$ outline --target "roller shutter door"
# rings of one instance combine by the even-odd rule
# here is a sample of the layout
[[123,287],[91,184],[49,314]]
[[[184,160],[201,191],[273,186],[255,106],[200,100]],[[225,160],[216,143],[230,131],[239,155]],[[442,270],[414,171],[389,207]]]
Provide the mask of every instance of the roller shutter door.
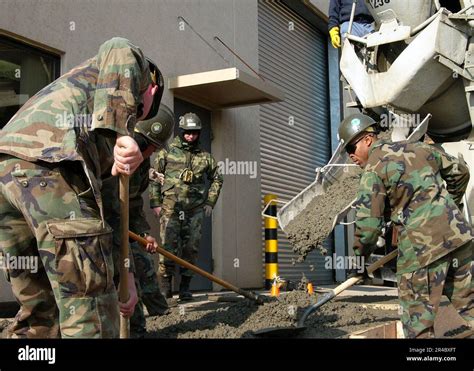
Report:
[[[278,1],[259,1],[258,15],[259,29],[259,70],[265,79],[282,89],[286,96],[285,101],[277,104],[262,105],[260,109],[261,143],[261,166],[262,200],[264,195],[270,193],[276,194],[280,200],[288,201],[313,181],[315,177],[315,168],[326,164],[330,157],[330,125],[328,87],[327,36],[307,22],[297,14]],[[292,280],[299,280],[303,273],[316,284],[326,284],[333,283],[334,271],[324,269],[324,259],[317,251],[309,254],[305,263],[293,265],[292,261],[295,256],[283,232],[279,230],[278,234],[279,244],[279,273],[281,277]],[[333,241],[330,237],[326,242],[329,253],[333,252]]]

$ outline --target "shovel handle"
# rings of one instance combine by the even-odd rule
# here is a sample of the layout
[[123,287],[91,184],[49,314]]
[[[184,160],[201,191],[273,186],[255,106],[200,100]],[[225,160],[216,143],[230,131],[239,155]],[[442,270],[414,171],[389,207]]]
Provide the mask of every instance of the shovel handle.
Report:
[[[252,292],[241,289],[213,275],[190,263],[178,257],[159,246],[155,249],[158,253],[184,267],[214,282],[251,300],[261,303],[262,301],[261,297]],[[149,242],[147,240],[133,232],[129,231],[128,236],[132,239],[136,241],[146,248]]]
[[[120,212],[121,240],[119,274],[120,272],[119,291],[119,298],[120,302],[125,303],[129,300],[128,280],[128,269],[125,263],[129,256],[129,241],[128,237],[129,221],[129,176],[125,174],[120,174],[119,181]],[[129,319],[120,315],[120,338],[129,338],[130,334]]]
[[342,292],[354,285],[358,282],[364,277],[362,276],[356,276],[348,279],[342,283],[332,290],[335,296],[339,295]]
[[[361,276],[352,277],[348,279],[329,292],[323,295],[320,300],[316,303],[308,307],[304,312],[298,323],[298,327],[303,327],[305,321],[310,314],[320,307],[326,303],[331,300],[345,290],[349,288],[355,284],[363,278],[362,274]],[[396,257],[398,253],[398,248],[372,264],[367,268],[367,272],[371,273],[391,260]]]
[[[372,273],[379,268],[396,257],[398,254],[398,249],[391,252],[375,262],[366,268],[368,274]],[[332,290],[335,296],[347,289],[355,284],[363,278],[363,276],[356,276],[348,279]]]
[[375,262],[366,268],[368,274],[372,274],[373,272],[393,259],[398,256],[398,249],[396,249],[391,252]]

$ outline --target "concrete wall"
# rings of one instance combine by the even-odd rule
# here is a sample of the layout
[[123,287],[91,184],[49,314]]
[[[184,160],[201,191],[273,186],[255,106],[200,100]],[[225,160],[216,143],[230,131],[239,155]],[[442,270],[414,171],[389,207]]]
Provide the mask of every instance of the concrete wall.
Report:
[[[87,0],[80,1],[66,0],[34,0],[28,1],[0,0],[1,17],[0,28],[64,51],[61,63],[63,73],[96,53],[101,43],[114,36],[126,37],[157,62],[165,77],[236,66],[248,72],[230,53],[213,41],[213,36],[218,36],[251,65],[258,67],[257,0]],[[213,216],[213,241],[214,273],[223,278],[243,287],[257,287],[261,285],[260,186],[259,178],[251,180],[244,176],[226,176],[223,191]],[[214,137],[212,151],[217,160],[259,161],[259,111],[257,107],[212,112],[212,128]],[[179,31],[178,16],[184,17],[191,25],[223,54],[230,63],[229,65],[186,26],[184,31]],[[163,102],[173,107],[173,98],[171,92],[165,91]],[[154,223],[153,234],[158,235],[156,219],[148,213],[149,221]],[[233,267],[235,258],[239,259],[238,269]]]

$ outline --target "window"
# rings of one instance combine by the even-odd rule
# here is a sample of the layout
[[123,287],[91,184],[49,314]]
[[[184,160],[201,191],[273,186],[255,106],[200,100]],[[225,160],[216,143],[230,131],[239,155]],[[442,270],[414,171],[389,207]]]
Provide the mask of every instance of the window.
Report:
[[4,36],[0,35],[0,129],[4,126],[24,103],[31,97],[44,87],[59,77],[59,69],[60,60],[59,56],[47,53],[39,49],[26,45]]

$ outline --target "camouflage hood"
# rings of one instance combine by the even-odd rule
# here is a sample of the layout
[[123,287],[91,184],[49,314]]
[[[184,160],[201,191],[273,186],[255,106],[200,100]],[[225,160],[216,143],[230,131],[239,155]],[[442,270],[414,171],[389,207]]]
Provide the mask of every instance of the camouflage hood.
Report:
[[195,141],[191,143],[188,143],[183,137],[181,133],[180,135],[176,136],[174,140],[172,141],[171,145],[175,147],[180,148],[184,150],[193,152],[199,150],[199,138]]
[[1,131],[0,142],[0,153],[6,153],[30,161],[60,162],[66,160],[81,160],[82,156],[78,152],[80,140],[86,142],[86,146],[93,145],[89,139],[90,132],[98,128],[105,129],[124,135],[129,135],[133,130],[136,120],[136,109],[141,100],[141,95],[147,88],[151,81],[147,62],[141,51],[127,40],[120,38],[114,38],[102,44],[97,55],[71,70],[30,98]]
[[132,135],[136,122],[137,107],[141,102],[141,95],[147,88],[151,80],[147,62],[141,51],[124,38],[114,38],[102,44],[97,55],[71,70],[40,91],[30,99],[25,104],[6,125],[0,132],[0,153],[5,153],[30,162],[42,161],[52,163],[64,161],[80,161],[92,187],[97,202],[102,211],[100,194],[101,178],[110,175],[110,167],[113,160],[113,148],[117,134],[124,135]]

